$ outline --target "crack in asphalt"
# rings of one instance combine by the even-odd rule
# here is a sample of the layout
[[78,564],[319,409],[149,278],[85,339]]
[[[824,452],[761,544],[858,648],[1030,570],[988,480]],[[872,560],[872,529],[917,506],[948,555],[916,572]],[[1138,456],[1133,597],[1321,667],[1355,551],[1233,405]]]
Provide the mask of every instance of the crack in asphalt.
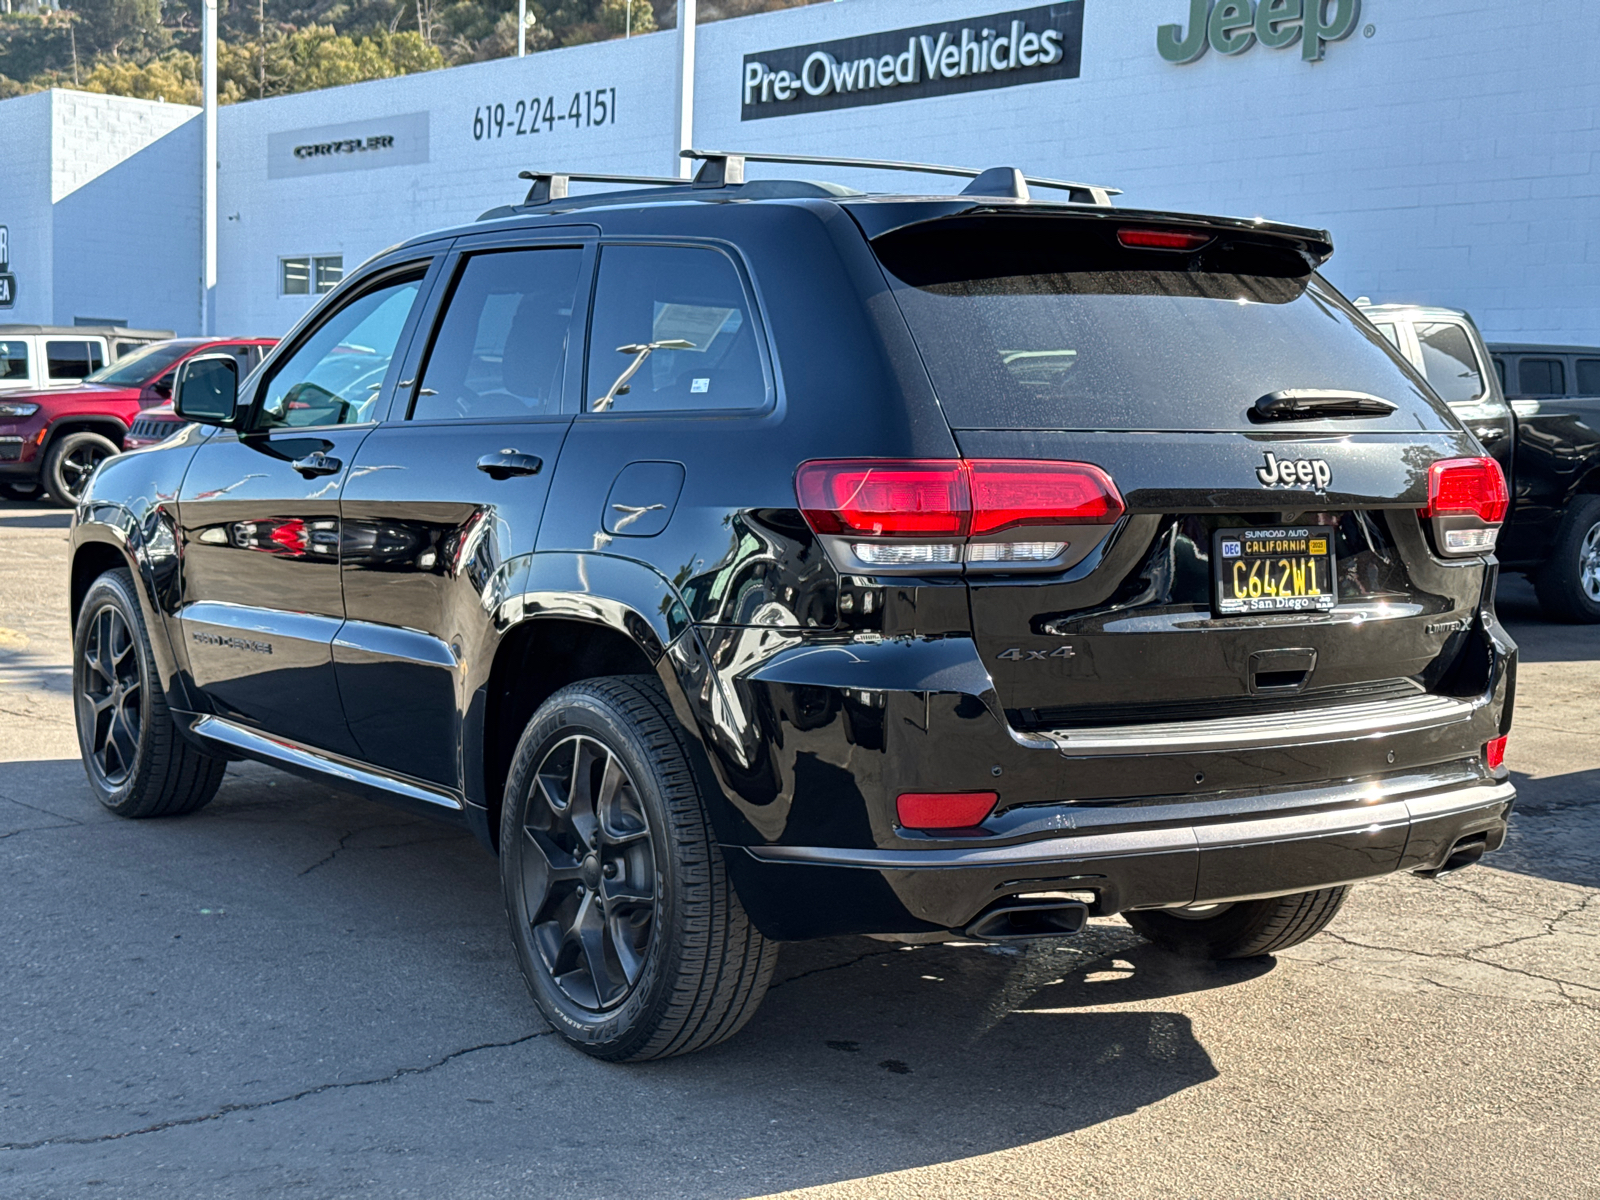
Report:
[[[1556,926],[1583,912],[1600,899],[1600,892],[1595,892],[1565,907],[1552,917],[1540,919],[1544,927],[1542,931],[1499,940],[1457,951],[1437,951],[1365,942],[1331,930],[1325,930],[1321,936],[1350,947],[1425,959],[1452,960],[1479,965],[1555,985],[1563,1001],[1586,1008],[1600,1006],[1600,990],[1577,982],[1480,957],[1492,951],[1546,938],[1562,936]],[[1422,976],[1426,982],[1455,991],[1468,991]],[[1573,995],[1568,988],[1579,988],[1589,995]],[[1472,896],[1464,889],[1454,889]]]
[[791,983],[819,974],[846,968],[873,958],[883,957],[895,954],[907,947],[897,945],[887,949],[868,951],[847,961],[814,968],[785,978],[770,985],[768,989],[769,993]]
[[286,1095],[263,1101],[225,1104],[210,1112],[191,1117],[175,1118],[135,1129],[93,1136],[53,1136],[29,1142],[0,1143],[0,1152],[32,1150],[54,1145],[93,1145],[215,1121],[236,1113],[257,1111],[293,1102],[328,1092],[392,1083],[406,1077],[429,1073],[461,1057],[481,1051],[514,1047],[553,1034],[554,1029],[547,1029],[507,1041],[483,1043],[454,1051],[425,1066],[400,1068],[388,1075],[369,1079],[319,1085]]
[[[392,822],[387,822],[362,826],[350,830],[341,835],[335,848],[322,859],[299,872],[297,877],[302,877],[333,861],[341,852],[348,848],[349,841],[358,835],[376,830],[408,828],[408,824],[399,824]],[[377,850],[394,848],[413,843],[396,843],[398,844],[370,847]]]
[[0,840],[4,840],[22,833],[40,832],[49,830],[75,828],[80,827],[78,822],[68,822],[60,824],[32,827],[14,830],[0,834]]

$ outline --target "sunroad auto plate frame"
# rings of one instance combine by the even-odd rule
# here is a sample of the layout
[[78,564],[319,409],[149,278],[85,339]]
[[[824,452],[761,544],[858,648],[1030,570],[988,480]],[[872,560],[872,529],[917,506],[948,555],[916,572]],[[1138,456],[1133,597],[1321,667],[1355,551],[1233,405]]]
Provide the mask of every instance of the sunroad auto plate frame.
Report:
[[1302,527],[1218,529],[1213,536],[1213,606],[1219,616],[1281,612],[1329,611],[1337,604],[1333,531],[1325,526]]

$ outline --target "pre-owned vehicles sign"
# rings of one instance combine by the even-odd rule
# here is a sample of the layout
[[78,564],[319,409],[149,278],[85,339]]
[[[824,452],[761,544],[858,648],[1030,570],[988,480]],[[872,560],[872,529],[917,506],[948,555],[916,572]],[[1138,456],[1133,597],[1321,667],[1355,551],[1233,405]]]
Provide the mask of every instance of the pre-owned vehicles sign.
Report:
[[1061,3],[867,35],[825,43],[796,46],[745,55],[743,65],[741,120],[746,120],[897,101],[1059,79],[1078,78],[1081,61],[1083,0]]

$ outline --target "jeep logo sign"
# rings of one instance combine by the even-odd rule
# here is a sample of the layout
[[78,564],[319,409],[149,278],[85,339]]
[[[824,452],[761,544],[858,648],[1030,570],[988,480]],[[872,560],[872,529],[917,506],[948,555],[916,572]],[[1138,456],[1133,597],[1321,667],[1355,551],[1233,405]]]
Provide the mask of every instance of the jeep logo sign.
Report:
[[1068,2],[747,55],[743,59],[741,120],[746,120],[905,100],[1079,76],[1084,0]]
[[1344,39],[1355,29],[1360,13],[1360,0],[1191,0],[1187,31],[1174,23],[1157,28],[1157,47],[1162,58],[1171,63],[1189,63],[1201,57],[1208,46],[1225,55],[1239,55],[1258,41],[1268,48],[1282,49],[1300,41],[1302,58],[1308,62],[1322,60],[1325,43]]

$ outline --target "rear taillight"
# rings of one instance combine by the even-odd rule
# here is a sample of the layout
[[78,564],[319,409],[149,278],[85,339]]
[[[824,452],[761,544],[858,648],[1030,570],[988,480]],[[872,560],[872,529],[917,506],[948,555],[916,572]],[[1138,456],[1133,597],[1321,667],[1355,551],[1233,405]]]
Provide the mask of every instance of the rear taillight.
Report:
[[1487,456],[1436,461],[1430,465],[1428,476],[1428,505],[1418,514],[1433,523],[1436,548],[1448,557],[1491,553],[1496,545],[1498,530],[1509,509],[1509,494],[1504,476],[1497,462]]
[[916,830],[936,830],[965,829],[980,825],[992,811],[998,799],[996,792],[972,792],[968,793],[903,793],[897,799],[897,819],[901,827]]
[[1485,743],[1485,759],[1488,767],[1492,770],[1498,770],[1503,766],[1508,737],[1502,736]]
[[963,562],[995,569],[1043,568],[1061,560],[1071,543],[1068,526],[1113,525],[1124,512],[1124,504],[1111,478],[1092,464],[1032,460],[819,460],[803,464],[796,473],[796,493],[806,520],[817,533],[839,540],[834,545],[848,553],[853,565],[907,569],[957,570]]

